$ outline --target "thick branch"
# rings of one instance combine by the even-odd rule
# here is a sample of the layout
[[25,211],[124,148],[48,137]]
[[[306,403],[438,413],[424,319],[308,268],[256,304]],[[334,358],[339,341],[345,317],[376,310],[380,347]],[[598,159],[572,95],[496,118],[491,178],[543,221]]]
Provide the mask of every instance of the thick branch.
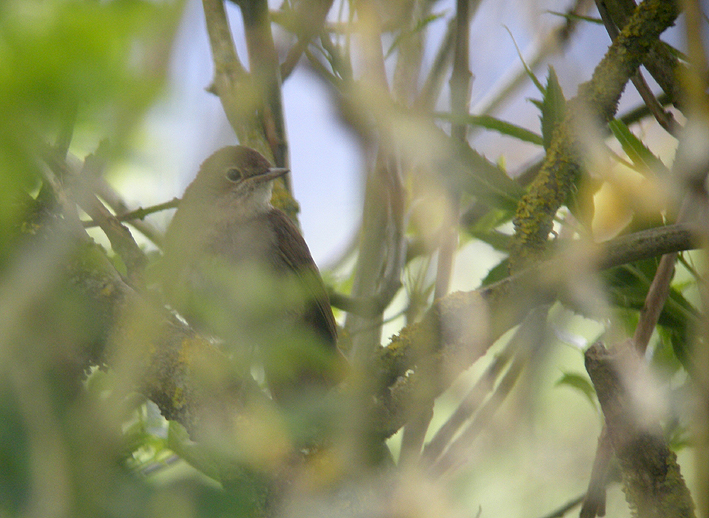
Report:
[[263,137],[257,114],[259,95],[258,89],[242,65],[237,55],[224,7],[223,0],[203,0],[203,6],[214,66],[214,77],[210,90],[218,96],[222,104],[226,116],[235,132],[240,143],[262,150]]
[[675,453],[670,450],[663,436],[659,421],[643,413],[633,398],[630,384],[637,383],[643,374],[644,364],[631,344],[625,344],[608,351],[600,342],[588,348],[585,357],[586,368],[592,380],[606,420],[607,432],[621,466],[626,497],[637,518],[694,517],[694,505],[677,463]]
[[[268,8],[268,4],[266,0],[235,1],[240,7],[242,12],[249,58],[251,76],[257,89],[261,93],[259,107],[262,128],[276,167],[289,167],[288,149],[283,115],[280,67],[271,29],[271,23]],[[290,184],[286,183],[287,190],[291,192]]]

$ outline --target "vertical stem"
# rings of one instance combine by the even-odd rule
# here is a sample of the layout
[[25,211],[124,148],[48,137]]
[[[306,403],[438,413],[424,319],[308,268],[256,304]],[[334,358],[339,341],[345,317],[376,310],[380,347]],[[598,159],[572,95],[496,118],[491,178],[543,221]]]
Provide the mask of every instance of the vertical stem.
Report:
[[[468,113],[472,75],[469,66],[469,0],[457,0],[457,8],[455,42],[455,54],[450,82],[451,100],[451,109],[454,115],[464,115]],[[467,125],[460,123],[454,123],[452,127],[452,136],[460,140],[465,140],[467,135]]]
[[214,76],[211,90],[219,97],[226,116],[235,132],[238,139],[242,144],[253,146],[259,139],[259,131],[257,127],[255,115],[255,105],[256,93],[252,83],[249,78],[237,55],[231,31],[225,11],[223,0],[203,0],[203,6],[214,66]]
[[[709,210],[709,201],[706,190],[706,173],[709,160],[706,147],[697,148],[698,136],[705,135],[709,132],[709,117],[707,113],[707,102],[706,91],[709,80],[709,65],[702,41],[707,32],[703,30],[705,15],[698,0],[687,0],[682,2],[685,9],[686,39],[691,72],[684,77],[688,110],[691,115],[686,126],[696,135],[684,135],[687,145],[685,164],[685,170],[681,171],[687,192],[692,202],[693,212],[698,215],[697,221],[705,221]],[[709,372],[706,367],[709,363],[709,351],[702,339],[694,338],[692,352],[693,363],[699,367],[693,373],[694,384],[696,388],[696,410],[692,423],[696,439],[695,460],[694,464],[697,468],[696,481],[696,496],[700,516],[709,516]],[[704,313],[697,331],[697,337],[709,337],[709,315],[706,310],[709,306],[709,269],[705,266],[698,282],[701,300]],[[709,241],[709,231],[703,223],[696,226],[704,245],[702,252],[705,265],[708,258],[706,246]]]
[[[385,149],[379,147],[373,169],[366,179],[363,218],[361,230],[358,258],[352,291],[353,296],[366,298],[376,296],[381,284],[381,273],[385,270],[388,251],[385,246],[388,242],[387,233],[391,226],[391,212],[393,188],[397,183],[395,165],[387,158]],[[357,4],[357,13],[361,21],[362,32],[361,36],[366,65],[364,80],[373,89],[381,89],[382,95],[388,94],[388,89],[381,42],[381,32],[380,23],[375,9],[368,2],[364,1]],[[382,318],[381,314],[372,319],[349,314],[346,321],[346,328],[352,337],[352,360],[358,368],[363,367],[367,362],[373,349],[380,345]]]
[[[250,69],[257,88],[263,92],[260,107],[260,116],[266,140],[271,150],[275,164],[279,167],[289,167],[288,150],[282,102],[280,67],[273,39],[267,0],[250,0],[239,2],[244,22]],[[286,187],[291,192],[290,182],[287,180]]]
[[[463,116],[468,114],[469,110],[472,76],[469,65],[470,57],[469,43],[470,23],[470,0],[457,0],[457,11],[455,33],[455,45],[453,67],[450,81],[451,103],[451,111],[453,116],[459,120],[463,120]],[[437,275],[434,299],[439,299],[447,294],[449,287],[455,251],[458,244],[458,236],[457,225],[460,210],[459,206],[460,200],[456,197],[452,197],[450,211],[450,228],[446,233],[439,251]],[[451,130],[453,138],[462,141],[467,140],[467,125],[463,123],[453,123]]]
[[[469,68],[469,46],[470,0],[457,0],[457,8],[455,24],[455,43],[453,67],[450,81],[451,101],[451,109],[453,116],[467,114],[469,109],[470,89],[472,74]],[[449,201],[449,210],[443,225],[443,238],[438,254],[436,281],[433,299],[438,300],[448,293],[454,257],[458,245],[459,197],[453,196]],[[414,405],[416,407],[411,418],[405,427],[402,439],[401,461],[406,462],[419,457],[426,433],[433,414],[433,398],[430,393],[430,387],[424,387],[419,393]],[[465,141],[467,136],[467,124],[455,123],[452,127],[452,135],[454,139]],[[429,383],[435,384],[432,378]]]

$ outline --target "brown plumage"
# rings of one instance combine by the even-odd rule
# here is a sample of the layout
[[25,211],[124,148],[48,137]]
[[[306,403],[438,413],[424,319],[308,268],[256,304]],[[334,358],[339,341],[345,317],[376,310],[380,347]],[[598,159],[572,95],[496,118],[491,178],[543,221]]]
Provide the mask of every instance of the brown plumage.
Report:
[[264,157],[254,150],[241,146],[230,146],[218,150],[203,163],[195,179],[188,187],[166,234],[163,285],[168,300],[193,326],[224,338],[243,357],[253,344],[259,349],[271,392],[279,401],[291,397],[303,389],[332,384],[340,379],[343,359],[337,348],[337,329],[324,285],[303,237],[287,216],[270,204],[272,181],[288,171],[272,167]]

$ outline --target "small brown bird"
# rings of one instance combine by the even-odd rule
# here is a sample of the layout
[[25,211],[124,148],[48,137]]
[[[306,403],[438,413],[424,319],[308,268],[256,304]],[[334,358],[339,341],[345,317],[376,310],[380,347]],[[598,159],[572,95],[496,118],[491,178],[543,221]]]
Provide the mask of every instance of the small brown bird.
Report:
[[247,372],[251,362],[251,351],[256,350],[261,359],[271,394],[279,401],[290,398],[305,390],[329,386],[340,380],[344,359],[337,347],[337,329],[325,287],[303,237],[287,216],[270,204],[273,180],[287,173],[288,169],[274,168],[258,151],[242,146],[229,146],[219,150],[204,161],[194,181],[188,186],[165,236],[163,284],[169,303],[195,327],[223,338],[229,344]]

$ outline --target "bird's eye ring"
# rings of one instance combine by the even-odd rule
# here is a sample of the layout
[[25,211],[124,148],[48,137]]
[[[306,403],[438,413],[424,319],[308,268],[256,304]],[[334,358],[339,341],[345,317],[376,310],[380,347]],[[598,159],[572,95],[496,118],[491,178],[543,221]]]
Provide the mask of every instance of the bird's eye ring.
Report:
[[243,179],[243,174],[239,168],[234,167],[230,167],[226,172],[226,176],[229,180],[233,182],[237,182]]

